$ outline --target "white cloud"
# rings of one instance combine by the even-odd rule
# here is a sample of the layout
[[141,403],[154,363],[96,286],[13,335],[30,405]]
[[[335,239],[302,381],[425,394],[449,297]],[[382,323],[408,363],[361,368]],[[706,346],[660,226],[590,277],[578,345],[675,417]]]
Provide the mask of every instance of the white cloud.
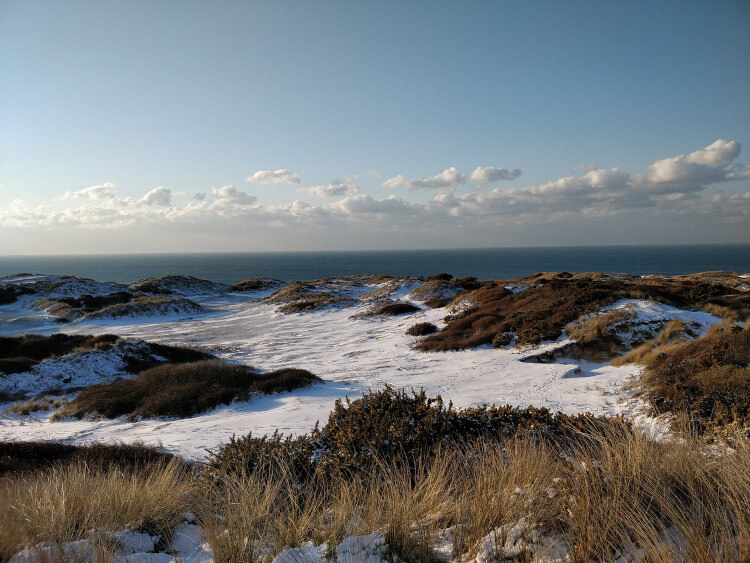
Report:
[[641,180],[642,189],[654,193],[667,193],[701,191],[708,184],[731,180],[740,179],[748,176],[747,168],[738,166],[731,162],[740,154],[741,146],[739,142],[719,139],[710,145],[702,149],[683,155],[654,161],[649,164],[647,175]]
[[145,205],[166,207],[170,205],[172,196],[171,190],[169,188],[161,187],[157,187],[146,194],[140,201]]
[[232,186],[224,186],[220,188],[212,188],[212,194],[217,202],[224,204],[251,205],[255,204],[257,200],[257,196],[248,195],[246,192],[238,190]]
[[409,179],[402,175],[398,175],[383,182],[382,186],[390,189],[403,187],[408,190],[429,189],[454,188],[455,186],[466,182],[466,177],[455,167],[451,167],[434,176],[417,179]]
[[500,167],[483,167],[479,166],[471,173],[470,179],[481,184],[488,184],[503,180],[512,180],[521,176],[522,172],[518,169],[510,170]]
[[76,191],[67,191],[60,199],[66,200],[69,199],[103,199],[114,198],[116,195],[116,186],[111,182],[107,182],[103,184],[92,186]]
[[249,182],[267,184],[298,184],[302,181],[299,176],[291,172],[287,169],[280,169],[275,171],[265,170],[257,171],[245,179]]
[[353,195],[359,193],[360,187],[353,183],[345,181],[335,180],[326,185],[311,186],[300,190],[301,191],[315,196],[328,198],[333,197],[341,197]]

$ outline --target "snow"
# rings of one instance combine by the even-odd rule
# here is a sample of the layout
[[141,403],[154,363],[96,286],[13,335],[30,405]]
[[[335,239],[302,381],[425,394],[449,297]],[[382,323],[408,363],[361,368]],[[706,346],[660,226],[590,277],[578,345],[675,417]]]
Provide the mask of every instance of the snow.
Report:
[[[566,344],[566,339],[522,349],[497,349],[487,346],[472,350],[424,353],[411,349],[417,340],[404,332],[417,322],[430,322],[443,327],[447,309],[425,309],[411,315],[359,318],[370,304],[362,301],[349,308],[331,307],[299,314],[284,314],[277,311],[278,304],[237,294],[204,295],[195,300],[211,312],[186,318],[177,316],[88,321],[84,320],[62,327],[39,323],[39,331],[61,330],[72,333],[93,334],[113,333],[122,336],[175,345],[201,346],[222,358],[269,370],[287,367],[306,368],[326,381],[295,392],[275,394],[221,407],[190,418],[133,421],[121,420],[64,420],[50,423],[50,413],[39,413],[27,419],[0,415],[0,440],[59,440],[72,443],[95,441],[141,441],[193,459],[202,459],[234,435],[282,433],[299,434],[309,432],[318,421],[324,424],[337,399],[347,396],[355,399],[368,389],[380,389],[386,384],[407,390],[424,388],[429,395],[440,394],[459,408],[489,403],[544,407],[569,414],[588,411],[600,415],[625,415],[635,419],[640,427],[658,430],[664,426],[646,415],[643,403],[631,398],[632,392],[622,387],[640,373],[640,366],[628,365],[620,367],[566,359],[553,363],[525,363],[522,358]],[[702,332],[719,319],[707,313],[682,310],[662,304],[639,300],[622,300],[611,307],[634,306],[639,322],[664,322],[675,317],[697,322]],[[394,296],[405,300],[418,281],[402,284]],[[100,379],[109,377],[105,369],[89,367]],[[376,289],[375,284],[352,289],[352,293]]]
[[0,282],[7,285],[24,287],[35,292],[35,299],[42,297],[50,298],[77,297],[83,295],[105,295],[128,290],[126,285],[110,282],[101,282],[87,278],[67,276],[32,274],[24,274],[16,276],[8,276],[0,278]]
[[63,393],[91,385],[120,378],[130,374],[125,373],[125,355],[150,355],[150,349],[145,343],[129,342],[104,350],[92,350],[69,354],[61,357],[54,357],[34,365],[30,371],[6,375],[0,378],[0,393],[11,395],[38,395],[51,392]]

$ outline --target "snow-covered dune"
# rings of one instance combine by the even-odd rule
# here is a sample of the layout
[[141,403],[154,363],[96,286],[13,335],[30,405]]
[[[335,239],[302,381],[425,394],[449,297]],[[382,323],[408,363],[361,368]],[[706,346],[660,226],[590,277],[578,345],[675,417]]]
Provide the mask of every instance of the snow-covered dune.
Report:
[[[560,346],[564,340],[524,349],[482,347],[470,350],[426,353],[412,350],[416,338],[405,334],[408,327],[419,322],[431,322],[442,327],[446,309],[422,309],[417,313],[391,317],[362,317],[370,303],[361,301],[347,308],[333,306],[298,314],[279,313],[277,304],[235,293],[203,297],[198,301],[215,313],[184,319],[150,318],[148,322],[84,321],[65,327],[66,332],[99,334],[105,332],[163,343],[205,347],[220,357],[268,369],[295,367],[307,369],[324,379],[326,383],[290,393],[277,394],[219,408],[191,418],[176,420],[144,420],[140,422],[76,420],[49,422],[49,415],[37,414],[27,419],[0,417],[0,439],[59,439],[67,441],[120,440],[162,444],[166,449],[199,459],[235,434],[293,433],[307,433],[318,420],[325,421],[337,398],[360,396],[365,390],[391,385],[397,388],[424,389],[431,395],[439,394],[459,407],[491,403],[544,407],[567,413],[624,414],[635,415],[640,407],[622,386],[641,369],[633,364],[620,367],[565,359],[552,363],[525,363],[522,358]],[[682,310],[652,302],[631,300],[627,303],[635,307],[642,322],[667,321],[678,317],[697,324],[701,332],[720,319],[711,315]],[[392,295],[405,302],[417,283],[401,284]]]

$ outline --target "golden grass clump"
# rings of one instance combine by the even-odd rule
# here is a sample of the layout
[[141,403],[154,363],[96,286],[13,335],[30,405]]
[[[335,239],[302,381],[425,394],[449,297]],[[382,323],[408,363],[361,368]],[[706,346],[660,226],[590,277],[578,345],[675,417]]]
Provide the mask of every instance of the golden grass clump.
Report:
[[55,467],[47,471],[0,481],[0,539],[0,560],[5,560],[25,547],[43,543],[60,544],[89,537],[92,530],[103,531],[133,530],[146,531],[152,534],[169,534],[187,509],[189,496],[193,483],[183,464],[175,460],[155,467],[148,471],[127,471],[111,466],[106,469],[91,469],[87,464],[77,463]]

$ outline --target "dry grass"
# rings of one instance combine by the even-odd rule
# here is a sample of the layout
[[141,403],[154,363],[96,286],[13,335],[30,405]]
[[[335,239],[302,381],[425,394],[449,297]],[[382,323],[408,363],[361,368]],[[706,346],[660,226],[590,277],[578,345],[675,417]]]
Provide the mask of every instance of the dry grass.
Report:
[[735,322],[740,320],[740,315],[737,311],[724,306],[719,305],[710,303],[703,307],[704,311],[728,321]]
[[17,402],[10,407],[7,412],[20,415],[27,416],[33,412],[45,411],[53,409],[57,409],[62,407],[68,402],[67,397],[55,397],[47,395],[40,398],[34,398],[21,402]]
[[617,330],[618,326],[626,323],[637,316],[636,309],[632,306],[613,309],[590,316],[584,316],[579,318],[577,322],[566,325],[565,330],[569,338],[574,339],[580,342],[590,342],[611,336],[612,332]]
[[619,435],[596,440],[583,439],[561,457],[559,450],[532,441],[483,442],[471,447],[449,448],[410,472],[384,461],[375,471],[350,478],[321,478],[308,482],[303,489],[283,466],[267,472],[229,478],[202,491],[202,521],[220,561],[254,561],[263,545],[276,552],[311,541],[335,546],[346,536],[383,531],[392,551],[404,561],[434,561],[433,547],[439,530],[451,529],[455,556],[476,552],[478,542],[498,527],[526,519],[526,536],[532,529],[561,537],[576,561],[612,560],[637,548],[645,550],[645,560],[670,561],[680,553],[685,560],[746,560],[750,555],[750,506],[745,502],[750,490],[750,452],[745,441],[735,452],[709,457],[694,439],[662,445],[635,434],[627,436]]
[[193,363],[162,365],[142,372],[134,379],[125,379],[86,387],[73,401],[55,414],[56,418],[67,416],[82,417],[92,415],[113,418],[124,415],[131,419],[162,416],[177,417],[191,416],[237,399],[246,401],[253,393],[267,393],[290,391],[321,380],[305,370],[293,369],[283,369],[265,374],[258,373],[246,366],[228,364],[218,360],[207,360]]
[[194,483],[180,462],[171,462],[154,470],[135,472],[112,468],[105,470],[92,469],[82,463],[56,467],[46,472],[19,478],[0,481],[0,530],[0,559],[5,560],[22,549],[26,544],[33,545],[45,542],[56,544],[86,538],[92,530],[113,531],[128,529],[146,531],[153,534],[169,534],[188,507],[188,495]]
[[191,479],[177,462],[139,471],[91,469],[79,463],[0,482],[0,558],[7,558],[27,543],[70,541],[84,537],[92,530],[133,529],[168,534],[185,510],[196,513],[218,561],[252,561],[310,541],[335,548],[344,537],[382,531],[392,553],[404,561],[436,561],[433,549],[440,530],[452,532],[454,557],[477,554],[478,542],[497,529],[496,558],[504,559],[502,527],[523,521],[524,543],[513,560],[527,560],[544,555],[544,545],[533,542],[534,532],[561,540],[575,561],[601,561],[633,556],[636,549],[644,550],[640,558],[649,561],[742,561],[750,558],[750,448],[746,439],[738,435],[734,449],[710,454],[704,443],[690,436],[667,443],[656,443],[636,433],[583,435],[563,448],[526,438],[463,444],[446,444],[442,450],[408,469],[396,459],[382,459],[374,468],[355,474],[318,475],[301,485],[294,471],[282,462],[251,474],[223,474]]

